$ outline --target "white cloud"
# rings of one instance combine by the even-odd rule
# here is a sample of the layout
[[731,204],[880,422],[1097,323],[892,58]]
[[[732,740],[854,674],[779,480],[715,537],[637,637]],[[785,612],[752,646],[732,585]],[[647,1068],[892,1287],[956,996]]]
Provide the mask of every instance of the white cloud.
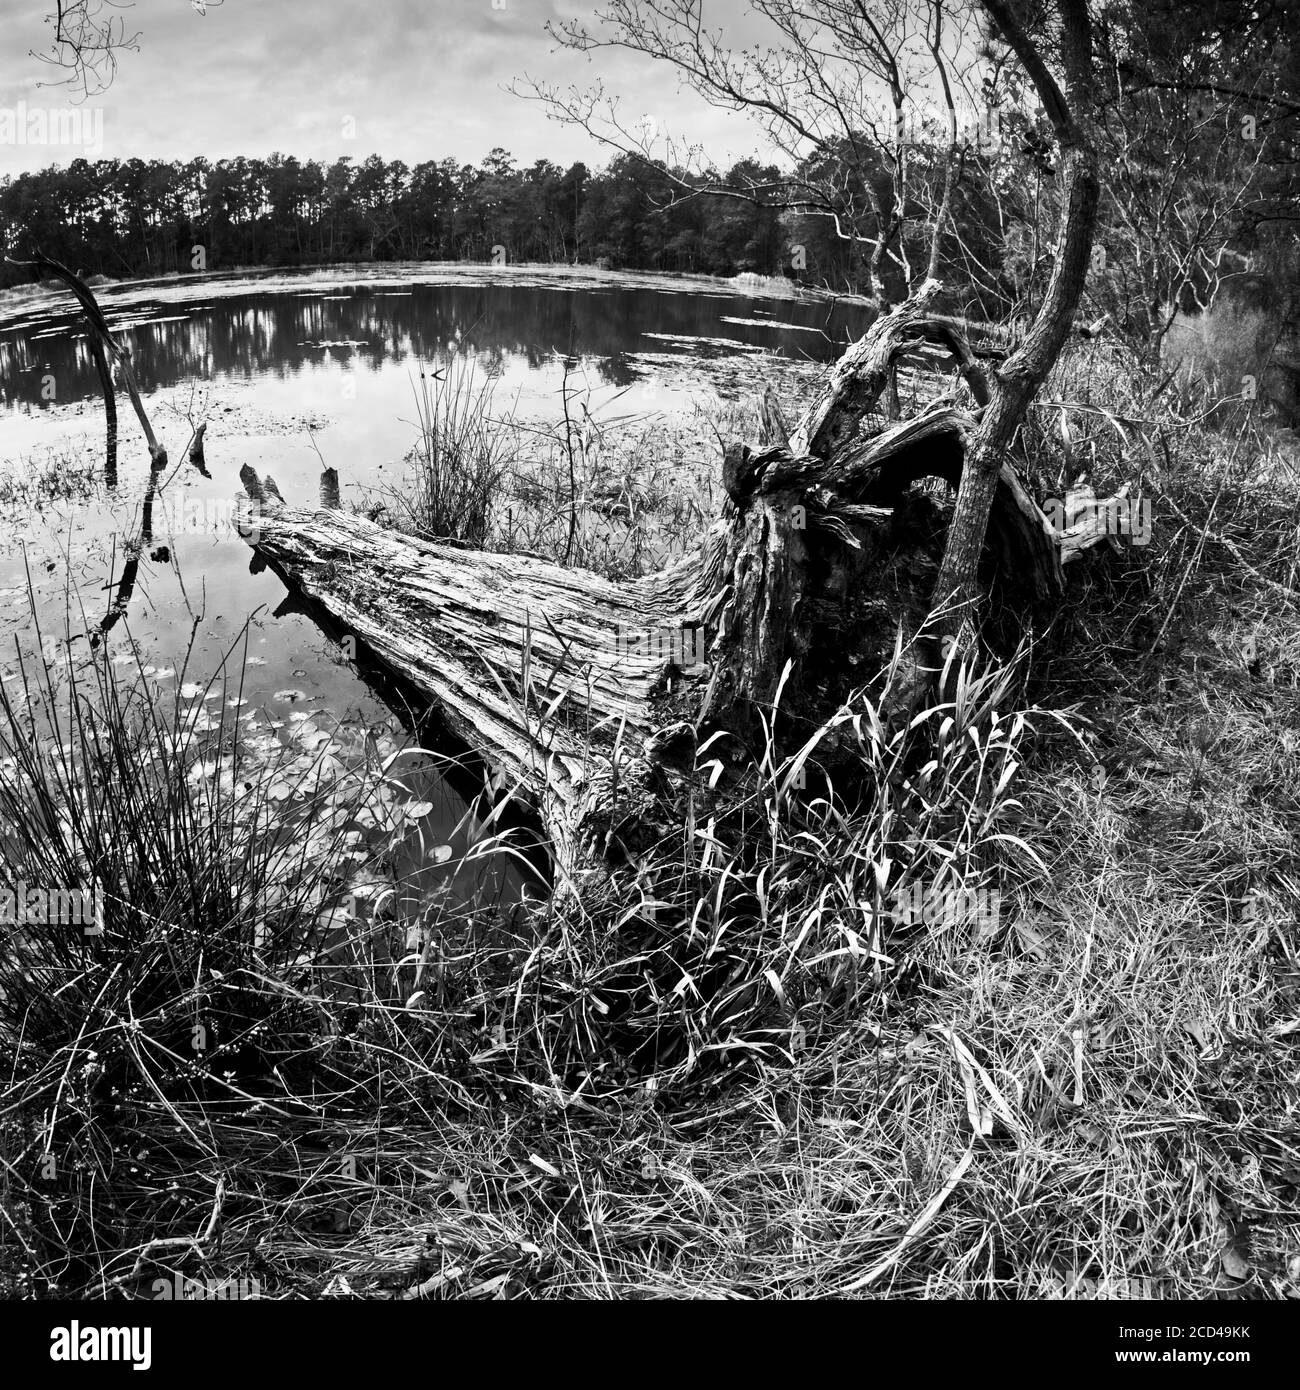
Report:
[[[140,29],[139,51],[122,53],[113,87],[91,103],[105,109],[102,158],[177,159],[267,155],[274,151],[324,160],[375,153],[410,164],[446,157],[475,164],[495,145],[505,146],[523,166],[543,157],[565,165],[577,159],[600,166],[612,155],[583,131],[548,120],[540,107],[502,90],[524,74],[560,85],[588,86],[596,75],[625,96],[625,111],[647,112],[705,147],[720,165],[755,151],[762,137],[745,118],[711,108],[680,86],[673,71],[632,54],[606,51],[591,59],[557,48],[544,29],[545,20],[589,16],[595,7],[552,0],[506,0],[505,9],[494,9],[490,0],[318,0],[209,4],[206,16],[175,0],[142,0],[122,13],[129,29]],[[18,15],[6,17],[7,44],[0,60],[0,105],[62,105],[67,93],[38,83],[55,75],[28,52],[48,43],[44,18],[53,0],[18,0]],[[83,149],[0,146],[0,175],[77,158]],[[343,117],[356,118],[357,139],[342,139]]]

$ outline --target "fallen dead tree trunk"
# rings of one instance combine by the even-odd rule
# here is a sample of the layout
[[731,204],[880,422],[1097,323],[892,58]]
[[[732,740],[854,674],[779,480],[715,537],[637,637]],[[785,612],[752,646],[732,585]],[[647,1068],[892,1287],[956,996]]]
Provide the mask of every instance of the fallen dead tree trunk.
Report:
[[[625,584],[527,556],[473,552],[392,532],[340,509],[337,473],[326,469],[316,510],[288,506],[271,479],[240,470],[252,510],[245,529],[259,565],[272,564],[302,608],[433,705],[449,732],[498,771],[512,794],[535,807],[549,842],[557,887],[583,892],[665,840],[679,839],[694,818],[821,726],[905,645],[912,654],[903,700],[929,693],[938,664],[919,637],[931,622],[936,580],[954,545],[934,501],[911,485],[939,477],[959,492],[995,397],[985,365],[954,320],[930,312],[938,285],[928,280],[912,299],[881,318],[843,355],[796,429],[790,430],[768,392],[760,400],[759,446],[731,445],[723,457],[724,509],[695,553],[668,569]],[[1063,592],[1062,565],[1105,537],[1106,505],[1058,537],[1008,464],[993,476],[980,577],[1024,602],[1055,604]],[[938,349],[951,360],[965,387],[935,396],[915,418],[894,424],[877,407],[903,360],[930,362]],[[149,444],[153,490],[165,453],[150,429],[128,361],[113,342],[91,291],[71,271],[39,258],[72,288],[109,353],[121,364]],[[711,771],[702,778],[695,754],[707,745]],[[202,468],[202,424],[191,441]]]
[[[925,297],[880,320],[834,369],[825,390],[792,432],[767,396],[761,405],[760,446],[730,445],[723,458],[724,510],[696,552],[670,568],[626,584],[526,556],[476,552],[414,539],[337,509],[336,480],[326,494],[335,505],[311,510],[288,505],[270,480],[243,469],[244,485],[257,508],[248,533],[258,555],[376,660],[432,699],[450,731],[504,773],[512,790],[536,807],[552,846],[558,884],[580,888],[641,857],[653,844],[673,835],[765,754],[806,736],[889,661],[900,633],[910,639],[925,623],[943,550],[942,515],[931,499],[910,485],[929,476],[957,485],[988,392],[980,364],[947,322],[929,322]],[[1093,541],[1076,531],[1064,556],[1049,523],[1009,467],[1002,468],[994,495],[983,564],[988,575],[1027,601],[1055,603],[1063,592],[1061,564]],[[948,347],[971,392],[968,406],[940,403],[914,419],[868,432],[893,360],[928,339]],[[696,749],[705,743],[725,774],[707,787],[695,771]],[[917,663],[912,687],[925,690],[932,673]],[[780,726],[772,725],[779,690]]]

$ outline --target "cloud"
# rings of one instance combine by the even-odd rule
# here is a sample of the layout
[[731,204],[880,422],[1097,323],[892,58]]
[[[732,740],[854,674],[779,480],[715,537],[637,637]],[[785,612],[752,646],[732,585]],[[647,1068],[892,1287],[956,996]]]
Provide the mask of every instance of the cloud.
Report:
[[[603,164],[613,153],[583,132],[547,119],[542,109],[503,90],[525,74],[561,86],[588,86],[596,76],[627,97],[626,111],[648,111],[707,148],[721,164],[754,151],[760,135],[745,118],[711,108],[680,86],[672,70],[617,50],[587,57],[557,48],[544,24],[591,16],[593,6],[552,0],[399,0],[378,4],[357,0],[298,0],[294,3],[212,3],[203,17],[182,0],[142,0],[122,13],[128,29],[139,29],[139,52],[122,52],[112,89],[89,104],[104,108],[102,158],[182,159],[284,154],[329,160],[373,153],[412,164],[447,157],[476,164],[495,145],[507,147],[523,165],[544,157],[559,163]],[[18,0],[17,16],[5,19],[8,42],[0,62],[0,107],[67,105],[67,92],[38,83],[54,75],[27,52],[49,43],[45,17],[54,0]],[[0,145],[0,175],[86,155],[81,148]],[[355,120],[356,138],[344,139],[344,117]]]

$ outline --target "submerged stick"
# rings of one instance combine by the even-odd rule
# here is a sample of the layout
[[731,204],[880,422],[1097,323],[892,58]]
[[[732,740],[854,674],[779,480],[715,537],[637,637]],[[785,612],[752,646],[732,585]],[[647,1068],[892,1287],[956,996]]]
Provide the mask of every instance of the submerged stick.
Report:
[[[145,435],[154,471],[161,471],[167,464],[166,450],[156,438],[144,407],[128,350],[117,343],[91,290],[78,275],[50,257],[39,253],[29,261],[9,259],[10,263],[44,270],[67,286],[79,303],[85,313],[93,340],[99,343],[107,361],[117,366]],[[116,438],[116,412],[113,406],[114,442]],[[106,391],[106,409],[111,390]],[[111,389],[111,374],[107,383]],[[101,372],[101,385],[105,378]]]

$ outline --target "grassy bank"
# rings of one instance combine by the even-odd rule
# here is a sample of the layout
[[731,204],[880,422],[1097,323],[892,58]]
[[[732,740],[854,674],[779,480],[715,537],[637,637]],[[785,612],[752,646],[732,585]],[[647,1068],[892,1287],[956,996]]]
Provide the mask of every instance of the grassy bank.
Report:
[[[1099,494],[1138,472],[1155,508],[1149,545],[1115,545],[1073,573],[1068,607],[1020,667],[972,672],[957,701],[910,730],[879,725],[889,671],[851,699],[831,736],[852,738],[870,793],[865,802],[793,798],[780,765],[734,813],[751,852],[735,863],[710,850],[607,920],[579,919],[538,902],[402,900],[392,841],[402,830],[400,770],[382,757],[320,772],[330,742],[250,759],[224,724],[197,730],[180,702],[158,707],[106,665],[80,686],[56,666],[30,672],[24,700],[0,699],[0,812],[9,876],[52,889],[98,876],[108,884],[103,937],[73,936],[58,922],[10,933],[0,985],[5,1179],[3,1274],[13,1292],[147,1298],[160,1276],[256,1279],[264,1297],[806,1297],[1300,1297],[1300,863],[1300,636],[1295,471],[1251,415],[1150,401],[1129,367],[1086,345],[1061,366],[1048,396],[1073,407],[1036,406],[1019,461],[1039,498],[1057,495],[1086,469]],[[669,540],[705,523],[714,503],[675,485],[678,442],[626,422],[583,421],[540,439],[482,433],[486,404],[463,379],[424,397],[410,490],[382,503],[408,529],[535,550],[623,575],[657,562]],[[914,886],[997,907],[901,922],[879,911],[895,890]],[[484,830],[470,855],[510,850]],[[717,455],[701,429],[692,457]]]

